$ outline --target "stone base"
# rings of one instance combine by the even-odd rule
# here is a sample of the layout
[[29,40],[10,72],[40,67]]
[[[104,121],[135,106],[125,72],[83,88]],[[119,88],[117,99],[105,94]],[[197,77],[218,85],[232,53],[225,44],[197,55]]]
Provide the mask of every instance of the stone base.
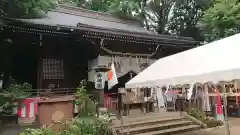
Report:
[[21,125],[25,125],[23,126],[27,125],[31,125],[35,122],[36,118],[18,118],[18,124]]
[[65,129],[65,125],[60,122],[62,122],[64,123],[73,118],[74,109],[73,100],[75,100],[75,97],[71,96],[61,96],[63,97],[58,97],[50,98],[45,100],[41,100],[38,105],[39,105],[39,110],[38,114],[39,122],[42,127],[44,126],[48,127],[53,131],[57,133]]
[[101,107],[99,109],[100,114],[102,112],[106,113],[107,112],[107,108]]

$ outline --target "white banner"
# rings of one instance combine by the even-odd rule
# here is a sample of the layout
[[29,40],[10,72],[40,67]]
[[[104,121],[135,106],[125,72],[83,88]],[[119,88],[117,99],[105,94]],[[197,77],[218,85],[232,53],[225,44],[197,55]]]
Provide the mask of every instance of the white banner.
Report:
[[108,89],[110,89],[117,84],[118,84],[118,80],[116,72],[114,62],[113,64],[112,62],[110,71],[108,71]]
[[187,91],[187,99],[190,100],[192,96],[193,92],[194,84],[191,84],[189,89]]

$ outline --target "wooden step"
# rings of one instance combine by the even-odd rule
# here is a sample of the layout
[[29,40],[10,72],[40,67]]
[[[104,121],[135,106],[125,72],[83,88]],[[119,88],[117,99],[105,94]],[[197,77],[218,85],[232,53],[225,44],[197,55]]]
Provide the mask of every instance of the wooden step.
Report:
[[175,128],[171,128],[163,130],[155,131],[145,133],[137,134],[140,135],[169,135],[181,133],[190,131],[197,130],[201,128],[200,125],[188,125],[186,126],[177,127]]
[[187,126],[191,124],[192,124],[192,122],[187,120],[182,120],[184,121],[176,121],[164,123],[156,124],[158,123],[154,124],[149,123],[149,125],[136,127],[132,128],[124,128],[122,132],[121,131],[119,131],[125,135],[130,134],[130,135],[134,135],[136,134],[149,132],[162,130],[172,128],[183,126]]
[[122,127],[120,123],[116,123],[116,121],[113,126],[115,128],[133,128],[139,126],[143,126],[150,125],[159,124],[176,121],[186,120],[186,118],[182,117],[174,117],[172,118],[162,118],[158,119],[160,118],[148,119],[144,119],[136,121],[132,121],[128,122],[125,121],[123,125],[122,124]]

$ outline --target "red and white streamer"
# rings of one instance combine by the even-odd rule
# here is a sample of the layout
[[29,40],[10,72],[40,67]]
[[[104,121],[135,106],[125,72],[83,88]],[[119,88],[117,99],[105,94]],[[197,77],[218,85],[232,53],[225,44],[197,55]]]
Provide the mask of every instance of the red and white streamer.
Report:
[[24,99],[22,103],[19,106],[17,110],[17,114],[19,118],[35,118],[38,111],[38,104],[37,102],[41,99],[39,98],[27,98],[25,99]]

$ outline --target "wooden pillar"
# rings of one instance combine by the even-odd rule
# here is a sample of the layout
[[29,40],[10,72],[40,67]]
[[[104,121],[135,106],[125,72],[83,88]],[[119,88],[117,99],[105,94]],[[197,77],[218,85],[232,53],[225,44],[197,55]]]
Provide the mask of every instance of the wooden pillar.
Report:
[[146,108],[147,102],[147,93],[146,88],[143,88],[144,94],[144,100],[143,105],[144,107],[143,110],[145,114],[147,112]]
[[123,102],[124,98],[123,100],[123,94],[126,92],[124,88],[120,88],[118,89],[119,97],[120,100],[118,100],[118,104],[119,108],[118,106],[119,111],[118,109],[120,119],[121,121],[121,125],[123,125],[123,116],[122,118],[123,114],[124,106],[123,107]]

